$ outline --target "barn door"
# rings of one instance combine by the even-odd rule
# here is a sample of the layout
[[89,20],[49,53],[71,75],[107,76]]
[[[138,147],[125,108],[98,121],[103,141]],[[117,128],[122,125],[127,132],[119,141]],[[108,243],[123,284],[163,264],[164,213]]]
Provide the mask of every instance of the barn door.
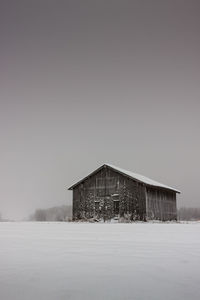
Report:
[[114,200],[114,215],[117,216],[119,215],[119,200]]
[[119,205],[120,207],[119,202],[119,194],[112,194],[113,204],[113,213],[115,217],[118,217],[119,215],[119,207],[120,209]]

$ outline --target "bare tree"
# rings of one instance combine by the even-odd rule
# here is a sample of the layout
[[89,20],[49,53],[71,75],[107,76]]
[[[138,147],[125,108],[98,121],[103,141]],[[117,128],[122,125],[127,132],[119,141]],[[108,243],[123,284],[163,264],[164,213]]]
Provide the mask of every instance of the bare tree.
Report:
[[68,221],[71,217],[71,206],[61,206],[59,207],[54,207],[46,209],[37,209],[34,214],[29,217],[29,220],[32,221]]
[[192,221],[200,220],[200,208],[183,207],[181,207],[178,211],[178,216],[179,220]]

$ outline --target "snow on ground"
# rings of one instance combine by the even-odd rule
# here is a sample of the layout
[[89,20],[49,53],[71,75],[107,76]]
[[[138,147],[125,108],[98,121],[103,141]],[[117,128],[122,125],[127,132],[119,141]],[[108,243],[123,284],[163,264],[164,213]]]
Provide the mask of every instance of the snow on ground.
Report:
[[36,223],[23,222],[19,223],[0,223],[0,300],[49,300],[53,299],[86,300],[94,299],[107,300],[172,300],[176,299],[185,300],[200,300],[200,223],[178,224],[147,223],[117,224],[58,223]]

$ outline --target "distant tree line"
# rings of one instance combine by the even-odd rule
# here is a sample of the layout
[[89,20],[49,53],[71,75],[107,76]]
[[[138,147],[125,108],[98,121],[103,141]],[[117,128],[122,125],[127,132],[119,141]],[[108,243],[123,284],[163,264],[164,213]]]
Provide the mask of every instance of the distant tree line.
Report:
[[46,209],[36,209],[34,213],[30,216],[29,220],[32,221],[70,221],[72,216],[72,214],[71,210],[72,210],[71,206],[61,206],[57,207],[54,207]]
[[178,209],[178,219],[181,221],[197,221],[199,220],[200,222],[200,208],[198,208],[182,207]]
[[[66,206],[62,206],[49,208],[47,209],[36,209],[35,211],[29,218],[30,221],[71,221],[72,217],[72,207],[70,206]],[[178,209],[178,220],[183,221],[200,221],[200,208],[182,207]],[[0,212],[0,222],[3,221],[9,221],[3,218],[2,217],[2,216]]]
[[1,211],[0,214],[0,222],[6,222],[11,221],[13,220],[6,219],[3,217],[2,216]]

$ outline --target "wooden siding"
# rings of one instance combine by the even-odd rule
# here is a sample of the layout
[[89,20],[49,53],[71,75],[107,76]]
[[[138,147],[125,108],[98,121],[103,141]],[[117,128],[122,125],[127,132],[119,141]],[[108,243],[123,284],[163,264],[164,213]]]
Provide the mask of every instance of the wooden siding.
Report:
[[176,197],[176,193],[171,191],[159,189],[151,188],[147,188],[146,190],[146,194],[147,200],[146,198],[147,212],[147,219],[152,220],[160,220],[164,221],[171,220],[177,220],[177,216]]
[[73,216],[74,220],[79,219],[88,219],[93,218],[109,220],[117,216],[116,210],[119,210],[119,217],[124,217],[131,220],[146,220],[146,206],[145,185],[128,178],[116,172],[108,167],[104,167],[95,174],[88,178],[73,189]]

